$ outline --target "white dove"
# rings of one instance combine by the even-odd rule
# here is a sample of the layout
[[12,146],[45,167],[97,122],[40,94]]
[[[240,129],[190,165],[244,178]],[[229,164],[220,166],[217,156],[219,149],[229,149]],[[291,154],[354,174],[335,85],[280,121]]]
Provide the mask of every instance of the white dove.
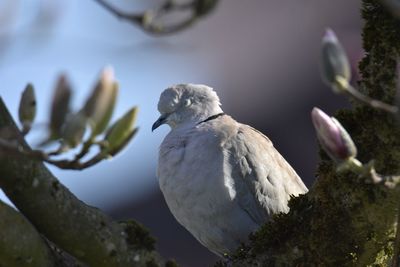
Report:
[[152,131],[165,123],[172,128],[160,146],[157,175],[162,193],[170,210],[179,223],[185,227],[200,243],[219,256],[225,256],[235,251],[241,243],[246,242],[250,233],[256,230],[275,213],[288,212],[288,201],[290,197],[306,193],[308,189],[293,169],[273,146],[272,142],[262,133],[247,125],[239,123],[229,116],[223,113],[219,99],[213,89],[205,85],[191,84],[179,84],[166,89],[161,95],[157,107],[162,116],[153,124]]

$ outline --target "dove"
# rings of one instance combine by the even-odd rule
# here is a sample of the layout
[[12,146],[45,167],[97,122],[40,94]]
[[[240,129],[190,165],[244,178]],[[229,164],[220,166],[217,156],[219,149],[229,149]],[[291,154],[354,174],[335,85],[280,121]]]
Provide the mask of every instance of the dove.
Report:
[[291,197],[306,193],[308,189],[295,171],[274,147],[272,143],[264,134],[249,126],[238,122],[222,111],[219,98],[213,88],[200,84],[177,84],[166,89],[161,93],[157,108],[161,115],[152,127],[153,131],[164,123],[172,128],[160,145],[157,172],[158,182],[168,207],[175,218],[186,229],[203,245],[218,256],[223,257],[233,253],[240,245],[248,240],[249,234],[255,231],[277,213],[285,213],[289,211],[288,202]]

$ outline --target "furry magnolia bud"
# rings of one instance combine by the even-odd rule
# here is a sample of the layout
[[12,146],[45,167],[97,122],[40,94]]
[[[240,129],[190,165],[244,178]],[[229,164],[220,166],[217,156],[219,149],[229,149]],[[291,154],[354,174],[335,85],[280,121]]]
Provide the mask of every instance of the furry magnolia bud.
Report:
[[69,118],[68,118],[62,134],[63,140],[65,144],[69,147],[73,148],[80,144],[84,135],[86,129],[86,125],[87,121],[85,116],[84,115],[80,113],[76,113],[69,116]]
[[325,151],[333,160],[338,161],[344,161],[350,158],[356,157],[357,151],[353,141],[350,136],[340,123],[334,118],[329,116],[321,110],[315,107],[312,111],[312,121],[316,131],[317,135],[322,147]]
[[107,150],[109,154],[114,155],[122,149],[134,135],[137,130],[133,128],[137,113],[137,107],[134,107],[125,113],[123,117],[116,121],[110,128],[107,132],[105,138],[108,144]]
[[346,53],[341,44],[338,40],[335,34],[331,29],[327,29],[325,34],[322,40],[321,57],[321,73],[323,81],[328,85],[332,87],[335,92],[340,92],[343,88],[341,84],[337,84],[338,77],[340,79],[342,84],[344,80],[344,81],[349,82],[351,78],[351,71],[349,61],[347,57]]
[[134,128],[127,134],[124,140],[122,140],[122,142],[117,145],[119,146],[113,146],[112,148],[108,148],[107,153],[110,156],[114,156],[120,152],[126,147],[136,134],[138,132],[138,128]]
[[32,84],[28,84],[22,94],[20,101],[18,115],[19,115],[19,119],[23,127],[23,132],[26,133],[30,130],[32,122],[33,122],[36,115],[36,99],[34,89]]
[[88,117],[88,121],[92,128],[92,136],[95,136],[103,132],[106,128],[111,118],[114,108],[118,91],[118,85],[114,78],[114,74],[112,68],[108,67],[103,70],[100,76],[100,78],[93,91],[91,95],[88,99],[83,109],[83,113]]
[[66,117],[69,111],[69,107],[72,91],[71,93],[71,88],[67,78],[65,75],[60,75],[57,81],[54,91],[53,98],[51,106],[50,119],[50,130],[52,138],[56,138],[60,136],[62,126],[64,125]]

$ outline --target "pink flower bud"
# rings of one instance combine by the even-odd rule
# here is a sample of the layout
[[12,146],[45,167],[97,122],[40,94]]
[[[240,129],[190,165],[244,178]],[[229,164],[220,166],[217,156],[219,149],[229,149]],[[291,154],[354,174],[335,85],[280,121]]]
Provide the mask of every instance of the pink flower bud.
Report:
[[338,161],[342,161],[356,156],[357,150],[350,136],[340,123],[334,118],[329,116],[321,110],[315,107],[314,107],[311,114],[312,116],[312,121],[316,131],[318,139],[322,147],[325,151],[333,160]]

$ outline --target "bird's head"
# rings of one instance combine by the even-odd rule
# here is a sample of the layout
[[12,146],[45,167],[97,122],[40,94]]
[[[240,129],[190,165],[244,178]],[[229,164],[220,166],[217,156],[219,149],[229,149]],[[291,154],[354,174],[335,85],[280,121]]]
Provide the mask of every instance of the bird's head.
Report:
[[220,104],[219,98],[213,89],[205,85],[197,84],[179,84],[170,87],[163,91],[158,102],[158,109],[161,115],[157,121],[152,125],[152,130],[154,130],[163,124],[168,124],[173,129],[187,125],[194,125],[214,115],[221,113],[222,111]]

